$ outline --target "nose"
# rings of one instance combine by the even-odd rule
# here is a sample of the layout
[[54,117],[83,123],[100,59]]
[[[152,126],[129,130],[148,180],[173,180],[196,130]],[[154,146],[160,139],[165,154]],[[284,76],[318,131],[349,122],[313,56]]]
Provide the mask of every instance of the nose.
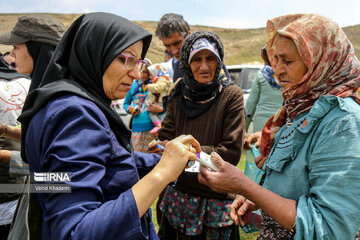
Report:
[[285,73],[284,63],[283,65],[282,61],[278,61],[276,64],[274,71],[276,76],[280,77],[281,75]]
[[129,70],[128,75],[134,79],[138,79],[141,78],[140,70],[138,65],[137,65],[131,70]]
[[15,58],[14,48],[13,47],[10,53],[10,56],[14,58]]
[[207,61],[205,60],[201,60],[200,65],[200,69],[203,70],[207,70],[209,67],[209,65]]
[[170,52],[173,56],[177,56],[180,51],[181,50],[177,47],[173,45],[170,47]]

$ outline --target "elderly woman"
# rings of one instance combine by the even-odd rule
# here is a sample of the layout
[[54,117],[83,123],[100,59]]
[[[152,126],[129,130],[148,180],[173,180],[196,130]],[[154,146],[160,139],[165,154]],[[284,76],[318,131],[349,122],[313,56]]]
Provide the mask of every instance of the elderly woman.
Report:
[[360,85],[360,64],[354,53],[351,43],[338,25],[325,17],[309,14],[297,14],[283,16],[267,21],[267,47],[270,60],[281,85],[285,103],[272,118],[268,120],[262,132],[261,154],[256,160],[265,171],[265,177],[261,186],[253,182],[240,171],[214,155],[215,164],[222,169],[216,173],[210,172],[203,168],[198,179],[217,191],[241,194],[232,205],[232,218],[243,225],[245,212],[259,208],[263,210],[262,223],[259,239],[353,239],[360,226],[360,148],[359,142],[360,132],[360,99],[356,92]]
[[[23,159],[28,160],[31,172],[71,172],[71,182],[62,182],[70,185],[72,193],[39,192],[35,195],[39,208],[39,212],[33,210],[36,206],[32,195],[29,209],[31,237],[38,239],[54,239],[157,239],[149,208],[158,195],[168,183],[175,180],[184,168],[189,159],[193,159],[197,156],[187,148],[186,144],[191,144],[199,152],[201,147],[192,136],[181,136],[168,143],[161,160],[158,156],[133,152],[130,137],[131,133],[118,116],[110,107],[111,100],[124,98],[134,79],[140,78],[139,67],[150,45],[151,35],[146,31],[130,21],[114,14],[102,13],[92,13],[80,16],[72,25],[61,40],[46,71],[41,85],[28,96],[20,119],[23,125],[22,144]],[[39,217],[43,223],[34,222],[34,217]],[[36,225],[41,226],[40,234],[36,229]]]
[[[242,90],[223,74],[223,58],[224,54],[223,46],[218,36],[214,32],[194,32],[187,37],[181,49],[180,64],[184,77],[175,83],[175,87],[170,96],[166,115],[159,133],[159,140],[171,140],[182,134],[191,134],[201,143],[201,150],[207,153],[216,152],[232,165],[236,166],[241,157],[241,148],[245,123]],[[160,239],[239,239],[238,227],[234,225],[229,215],[230,205],[233,200],[226,194],[220,194],[199,183],[197,179],[197,172],[188,172],[184,171],[174,186],[169,186],[166,190],[161,205],[163,216],[159,232]]]

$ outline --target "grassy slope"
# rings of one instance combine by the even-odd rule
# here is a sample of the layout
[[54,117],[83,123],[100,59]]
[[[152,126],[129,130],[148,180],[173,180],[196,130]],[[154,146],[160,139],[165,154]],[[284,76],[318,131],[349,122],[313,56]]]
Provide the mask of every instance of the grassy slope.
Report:
[[[232,64],[255,63],[262,63],[260,56],[260,48],[264,45],[266,40],[265,33],[265,28],[253,29],[227,29],[195,25],[190,27],[193,32],[198,30],[213,31],[219,35],[223,42],[225,49],[225,63],[228,65]],[[150,49],[147,56],[154,63],[162,61],[164,48],[160,40],[155,36],[154,36]],[[25,14],[0,14],[0,33],[10,31],[15,24],[18,17]],[[359,57],[360,51],[360,25],[356,25],[354,26],[346,27],[344,30],[352,42]],[[80,14],[48,14],[56,17],[68,27]],[[134,21],[154,35],[156,26],[157,22],[151,21]],[[0,51],[2,52],[11,50],[11,46],[0,45]]]

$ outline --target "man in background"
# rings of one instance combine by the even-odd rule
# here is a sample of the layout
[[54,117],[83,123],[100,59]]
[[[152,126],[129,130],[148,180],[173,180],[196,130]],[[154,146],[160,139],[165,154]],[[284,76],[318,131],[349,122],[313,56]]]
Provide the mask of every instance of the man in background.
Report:
[[[184,41],[187,36],[191,33],[189,24],[184,20],[183,16],[173,13],[168,13],[163,15],[158,23],[156,28],[155,35],[159,37],[165,47],[167,52],[171,54],[173,58],[161,64],[166,68],[168,74],[173,80],[175,83],[179,78],[184,77],[179,67],[180,51]],[[154,112],[165,112],[167,104],[167,96],[163,98],[163,108],[157,104],[151,104],[148,108],[149,111]],[[158,201],[156,205],[156,212],[158,224],[160,225],[162,217],[162,213],[159,207],[163,197],[165,190],[159,196]]]
[[191,33],[189,24],[184,20],[183,16],[173,13],[168,13],[163,15],[157,25],[156,31],[155,33],[159,38],[162,42],[166,49],[173,57],[172,61],[169,61],[170,65],[164,65],[169,75],[173,79],[174,83],[178,78],[183,76],[179,67],[180,52],[184,39]]

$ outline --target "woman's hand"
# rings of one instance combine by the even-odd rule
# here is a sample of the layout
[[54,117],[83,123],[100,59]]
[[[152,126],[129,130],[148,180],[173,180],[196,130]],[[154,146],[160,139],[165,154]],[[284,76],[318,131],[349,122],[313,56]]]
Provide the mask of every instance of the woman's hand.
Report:
[[261,143],[261,131],[257,131],[257,132],[247,135],[244,140],[243,148],[247,150],[251,150],[251,144],[254,144],[255,149],[256,148],[260,147]]
[[267,158],[263,157],[263,156],[261,153],[259,156],[255,158],[255,163],[258,168],[262,170],[263,170],[263,166],[266,161]]
[[240,169],[233,165],[223,160],[217,153],[213,152],[211,155],[212,160],[216,166],[220,169],[218,172],[214,172],[210,171],[205,167],[201,165],[200,172],[198,178],[199,182],[208,186],[213,190],[217,192],[230,193],[239,193],[241,190],[241,184],[242,184],[240,179],[243,173]]
[[147,153],[155,153],[161,156],[163,155],[163,150],[158,147],[158,145],[163,146],[161,147],[165,147],[166,143],[168,142],[167,140],[161,141],[157,141],[153,140],[148,146]]
[[158,196],[169,183],[175,181],[184,169],[189,160],[195,160],[196,156],[195,152],[201,152],[200,145],[196,139],[190,135],[182,135],[166,143],[163,155],[159,162],[151,172],[150,172],[132,187],[133,194],[138,208],[139,215],[141,218]]
[[167,180],[169,182],[175,181],[184,169],[187,164],[188,160],[195,160],[196,158],[195,152],[200,152],[201,150],[200,145],[196,139],[190,135],[182,135],[166,143],[164,151],[162,157],[159,162],[155,167],[157,171],[160,171]]
[[163,111],[163,106],[162,108],[159,104],[155,103],[151,103],[147,108],[148,111],[156,113],[162,113]]
[[252,211],[256,210],[257,208],[255,204],[241,195],[238,195],[231,205],[230,208],[230,215],[231,219],[235,222],[235,225],[239,225],[239,224],[243,227],[247,224],[246,217],[246,213]]

